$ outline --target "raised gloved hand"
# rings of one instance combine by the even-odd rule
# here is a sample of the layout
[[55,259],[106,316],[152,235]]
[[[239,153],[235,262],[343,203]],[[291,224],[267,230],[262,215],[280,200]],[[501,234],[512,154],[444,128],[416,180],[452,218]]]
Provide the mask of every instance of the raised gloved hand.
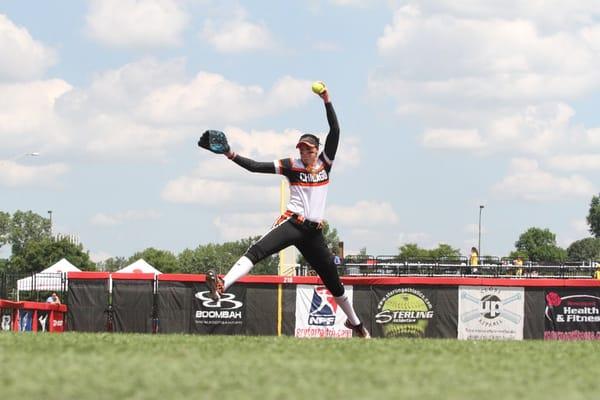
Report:
[[206,130],[201,136],[198,142],[198,146],[199,146],[217,154],[225,154],[230,152],[230,147],[227,141],[227,139],[224,133],[220,131],[214,130]]

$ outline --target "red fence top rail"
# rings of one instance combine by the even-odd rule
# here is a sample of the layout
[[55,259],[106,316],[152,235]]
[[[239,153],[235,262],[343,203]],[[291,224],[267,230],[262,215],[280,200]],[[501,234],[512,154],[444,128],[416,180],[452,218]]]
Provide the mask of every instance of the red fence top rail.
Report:
[[[590,279],[555,279],[499,278],[473,277],[425,277],[421,276],[383,277],[367,276],[365,277],[340,277],[343,283],[349,285],[410,285],[475,286],[511,286],[534,287],[600,287],[600,280]],[[312,276],[287,276],[265,275],[249,275],[238,280],[242,283],[265,284],[323,284],[319,277]],[[205,274],[161,274],[156,276],[159,282],[173,281],[186,282],[205,282]],[[111,274],[107,272],[69,272],[68,279],[108,279]],[[111,279],[128,279],[143,280],[154,279],[154,274],[135,274],[113,273]]]
[[42,310],[51,310],[63,312],[67,312],[67,306],[63,304],[44,303],[40,302],[24,301],[12,301],[0,299],[0,308],[10,308]]
[[155,274],[151,273],[112,273],[111,275],[113,280],[154,280]]

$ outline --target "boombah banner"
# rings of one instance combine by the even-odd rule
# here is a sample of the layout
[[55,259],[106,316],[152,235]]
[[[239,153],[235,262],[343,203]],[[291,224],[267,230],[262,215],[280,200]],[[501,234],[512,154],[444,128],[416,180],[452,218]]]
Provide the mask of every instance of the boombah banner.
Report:
[[[333,296],[325,286],[305,285],[297,285],[296,290],[296,308],[295,336],[307,338],[322,337],[348,338],[352,337],[352,331],[344,327],[346,316],[342,310],[337,304]],[[353,286],[345,285],[345,292],[351,304],[353,303]]]
[[556,289],[546,289],[545,294],[546,305],[545,310],[545,320],[544,339],[549,340],[577,340],[600,339],[600,288],[554,288]]
[[158,333],[189,333],[234,335],[238,334],[257,335],[275,335],[277,331],[277,290],[273,290],[273,285],[261,284],[237,284],[231,287],[220,300],[214,301],[208,295],[208,287],[203,283],[193,282],[159,281],[157,293],[157,307],[159,322]]
[[525,292],[523,287],[494,287],[472,286],[460,286],[458,294],[459,298],[458,307],[458,339],[475,340],[523,340]]
[[440,286],[432,287],[405,287],[373,286],[372,295],[374,297],[372,315],[374,315],[373,328],[373,336],[381,337],[432,338],[455,338],[457,334],[457,288]]

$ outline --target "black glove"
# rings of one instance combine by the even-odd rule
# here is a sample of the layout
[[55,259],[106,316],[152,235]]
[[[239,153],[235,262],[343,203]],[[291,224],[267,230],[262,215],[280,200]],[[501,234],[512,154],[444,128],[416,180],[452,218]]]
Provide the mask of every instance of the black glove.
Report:
[[199,146],[217,154],[222,154],[230,152],[230,147],[227,141],[227,139],[224,133],[220,131],[214,130],[206,130],[201,136],[198,142],[198,146]]

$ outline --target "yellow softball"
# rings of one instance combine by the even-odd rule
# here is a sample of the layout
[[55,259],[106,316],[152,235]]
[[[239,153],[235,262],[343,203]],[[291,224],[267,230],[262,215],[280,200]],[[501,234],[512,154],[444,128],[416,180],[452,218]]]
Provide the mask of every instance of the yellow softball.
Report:
[[320,81],[314,81],[312,85],[312,91],[316,94],[322,94],[326,89],[324,82]]

